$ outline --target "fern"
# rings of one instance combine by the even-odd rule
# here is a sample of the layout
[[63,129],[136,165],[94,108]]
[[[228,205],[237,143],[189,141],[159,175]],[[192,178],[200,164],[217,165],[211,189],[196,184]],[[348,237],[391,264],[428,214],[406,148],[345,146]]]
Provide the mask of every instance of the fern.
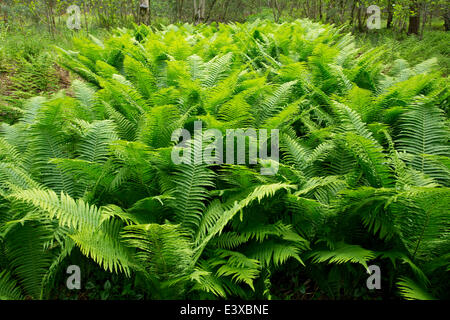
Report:
[[343,243],[339,243],[333,250],[319,250],[311,252],[311,257],[313,262],[318,263],[324,262],[341,264],[347,262],[358,263],[362,265],[367,269],[368,267],[367,262],[374,258],[375,258],[375,253],[369,250],[363,248],[357,245],[352,245]]
[[[307,278],[319,297],[354,298],[367,275],[365,268],[375,259],[392,261],[385,266],[405,298],[445,298],[448,291],[449,249],[448,184],[450,180],[447,118],[448,89],[444,79],[433,71],[434,59],[412,66],[404,60],[385,61],[386,48],[357,49],[353,37],[332,26],[301,19],[281,24],[258,20],[253,23],[167,26],[155,29],[142,26],[114,31],[107,39],[74,39],[74,52],[57,48],[61,64],[84,79],[74,81],[67,95],[64,90],[49,97],[34,97],[25,102],[18,123],[0,125],[0,299],[51,298],[67,262],[85,265],[95,277],[121,272],[119,279],[150,299],[197,299],[232,298],[250,299],[285,298],[287,293],[276,290],[288,278],[297,286]],[[190,162],[175,165],[170,155],[178,150],[171,139],[175,129],[183,128],[191,131],[194,121],[203,121],[207,129],[278,129],[280,133],[280,157],[275,175],[260,175],[261,169],[273,163],[260,158],[254,165],[206,164],[191,154]],[[202,155],[206,145],[194,138],[188,145]]]
[[406,277],[403,277],[398,280],[397,285],[399,287],[400,293],[402,296],[409,300],[435,300],[435,298],[428,293],[425,289],[416,283],[412,280]]

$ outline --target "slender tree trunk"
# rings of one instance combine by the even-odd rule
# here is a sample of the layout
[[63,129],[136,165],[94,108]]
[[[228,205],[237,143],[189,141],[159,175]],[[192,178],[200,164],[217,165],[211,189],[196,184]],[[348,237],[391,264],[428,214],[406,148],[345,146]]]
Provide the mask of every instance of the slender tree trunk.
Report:
[[424,31],[427,22],[428,8],[428,4],[425,2],[423,5],[422,13],[423,12],[422,24],[420,32],[420,38],[423,39]]
[[228,11],[229,6],[230,2],[230,0],[227,0],[224,6],[225,6],[223,15],[221,21],[224,22],[225,22]]
[[281,15],[281,8],[277,0],[270,0],[270,5],[272,9],[275,22],[278,23]]
[[55,37],[55,31],[56,29],[54,17],[54,0],[47,0],[46,3],[46,11],[47,21],[49,29],[49,31],[53,38]]
[[205,0],[195,0],[193,1],[194,5],[194,23],[197,24],[201,23],[204,21],[205,15]]
[[445,31],[450,31],[450,9],[448,5],[443,11],[444,25]]
[[341,23],[344,23],[346,20],[345,14],[347,5],[347,0],[342,0],[341,5],[341,10],[342,8],[341,15]]
[[357,13],[358,19],[358,29],[361,33],[363,30],[363,26],[361,16],[362,11],[361,4],[359,1],[358,5],[358,9]]
[[176,0],[175,3],[176,3],[175,14],[174,21],[181,21],[182,19],[182,15],[184,3],[184,0]]
[[146,24],[150,24],[150,5],[149,0],[140,0],[139,19],[140,21],[138,22]]
[[418,3],[417,0],[415,0],[411,3],[410,8],[409,25],[408,30],[408,34],[414,34],[418,35],[419,34],[420,26],[420,8]]
[[351,15],[350,20],[351,18],[350,23],[351,24],[349,25],[354,26],[354,15],[356,7],[356,0],[354,0],[352,4]]
[[319,18],[321,22],[323,17],[322,10],[322,0],[319,0],[319,8],[318,6],[319,14]]
[[393,7],[392,0],[388,0],[387,8],[388,12],[387,23],[387,29],[390,29],[392,27],[393,15]]
[[306,9],[306,17],[310,17],[310,7],[309,2],[310,1],[306,0],[306,5],[305,3]]
[[205,19],[204,18],[204,22],[210,21],[209,20],[210,18],[215,5],[217,2],[217,0],[213,0],[213,1],[208,11],[208,13]]
[[84,13],[84,18],[85,22],[86,32],[89,32],[89,29],[87,15],[88,7],[86,3],[86,0],[83,1]]

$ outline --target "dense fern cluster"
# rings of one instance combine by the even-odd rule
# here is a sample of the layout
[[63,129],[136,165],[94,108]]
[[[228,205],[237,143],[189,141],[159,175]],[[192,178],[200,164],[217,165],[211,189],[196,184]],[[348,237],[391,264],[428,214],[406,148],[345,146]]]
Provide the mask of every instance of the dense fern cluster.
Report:
[[[78,52],[60,50],[61,63],[86,81],[75,81],[69,93],[60,92],[49,100],[38,96],[29,100],[18,124],[0,126],[0,298],[50,298],[58,274],[64,273],[72,256],[78,252],[96,262],[101,269],[131,277],[149,298],[278,298],[273,286],[298,287],[309,278],[327,298],[354,297],[356,291],[366,291],[367,267],[373,264],[381,266],[382,290],[388,297],[425,298],[448,298],[450,258],[450,177],[448,133],[448,82],[436,71],[434,59],[411,67],[405,60],[380,61],[384,48],[363,52],[356,48],[352,37],[335,28],[304,20],[280,25],[268,22],[224,25],[169,26],[155,32],[143,26],[132,30],[118,30],[105,42],[95,38],[74,40]],[[173,164],[171,133],[178,128],[193,129],[193,121],[203,121],[203,128],[231,129],[235,128],[280,129],[280,161],[278,174],[264,177],[259,169],[264,160],[255,165]]]

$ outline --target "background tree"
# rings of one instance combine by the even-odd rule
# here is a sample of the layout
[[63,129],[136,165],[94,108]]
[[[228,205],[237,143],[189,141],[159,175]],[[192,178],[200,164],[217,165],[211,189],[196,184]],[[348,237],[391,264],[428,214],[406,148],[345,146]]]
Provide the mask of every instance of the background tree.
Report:
[[412,0],[410,1],[409,10],[410,10],[409,15],[409,21],[408,34],[419,34],[420,24],[420,6],[417,0]]
[[140,22],[142,22],[146,24],[150,24],[151,18],[151,11],[150,7],[149,0],[139,0],[139,10]]

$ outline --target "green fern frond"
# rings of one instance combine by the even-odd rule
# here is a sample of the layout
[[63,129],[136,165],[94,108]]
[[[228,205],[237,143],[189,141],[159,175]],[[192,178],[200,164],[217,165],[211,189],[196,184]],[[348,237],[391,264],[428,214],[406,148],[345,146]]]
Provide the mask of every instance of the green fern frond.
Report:
[[397,283],[400,293],[400,295],[409,300],[435,300],[435,298],[430,294],[422,287],[416,283],[411,279],[406,277],[400,277]]
[[20,288],[19,288],[17,283],[6,270],[3,270],[0,274],[0,300],[22,300],[23,298]]
[[358,245],[354,245],[342,243],[338,243],[333,250],[314,250],[310,255],[312,262],[316,263],[320,263],[324,262],[340,264],[348,262],[354,263],[358,263],[362,265],[367,269],[368,267],[367,262],[371,260],[376,256],[374,252],[370,250],[365,249]]
[[63,193],[59,196],[51,190],[32,189],[28,190],[17,190],[9,195],[10,198],[26,203],[33,206],[36,209],[46,213],[50,219],[57,219],[60,225],[79,230],[94,230],[100,225],[101,211],[96,207],[87,203],[80,199],[76,200]]
[[179,226],[167,224],[163,225],[153,224],[145,225],[131,225],[125,227],[122,237],[128,245],[137,249],[135,256],[136,260],[144,270],[161,281],[169,280],[184,275],[188,273],[192,267],[192,248],[188,236]]

